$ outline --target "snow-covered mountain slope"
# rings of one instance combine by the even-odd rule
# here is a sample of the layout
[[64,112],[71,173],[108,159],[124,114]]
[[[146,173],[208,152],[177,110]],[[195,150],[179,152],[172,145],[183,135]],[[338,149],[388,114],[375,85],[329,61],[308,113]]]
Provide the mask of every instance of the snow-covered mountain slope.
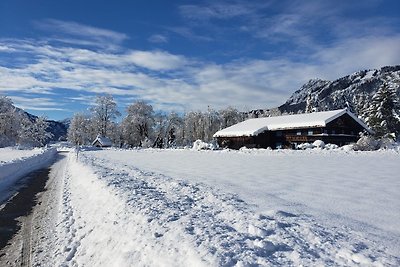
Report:
[[[66,140],[67,132],[70,123],[69,119],[66,119],[62,121],[46,120],[46,121],[49,125],[48,129],[47,129],[52,135],[52,137],[50,141],[53,141]],[[37,120],[38,116],[29,113],[17,107],[16,106],[16,110],[21,113],[25,114],[29,119],[29,120],[33,122]]]
[[[314,79],[305,84],[290,97],[279,109],[282,112],[305,112],[307,101],[311,101],[311,105],[318,108],[318,110],[331,110],[344,108],[349,106],[353,108],[356,113],[361,114],[362,109],[368,106],[372,96],[376,93],[379,88],[384,82],[400,84],[400,65],[383,67],[378,70],[367,70],[359,71],[347,76],[338,79],[334,81],[329,81],[318,79]],[[400,89],[398,89],[398,95],[400,95]]]

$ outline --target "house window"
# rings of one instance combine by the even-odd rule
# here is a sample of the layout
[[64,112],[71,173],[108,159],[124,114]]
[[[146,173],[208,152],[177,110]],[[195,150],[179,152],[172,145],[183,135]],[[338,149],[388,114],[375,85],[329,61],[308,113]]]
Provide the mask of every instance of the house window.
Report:
[[282,143],[281,142],[277,142],[276,145],[276,149],[281,149],[282,147]]
[[300,130],[296,132],[296,135],[302,135],[302,132]]
[[277,131],[276,134],[277,137],[281,137],[282,135],[282,131]]
[[336,134],[336,131],[334,130],[331,131],[332,134]]
[[308,135],[313,135],[313,130],[308,130]]
[[325,128],[323,131],[324,134],[328,134],[328,132]]

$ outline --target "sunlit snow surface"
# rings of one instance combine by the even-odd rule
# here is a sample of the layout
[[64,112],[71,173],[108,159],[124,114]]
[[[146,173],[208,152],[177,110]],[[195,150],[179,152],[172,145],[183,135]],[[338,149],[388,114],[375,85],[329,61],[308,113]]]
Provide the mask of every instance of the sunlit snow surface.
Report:
[[18,149],[11,147],[7,147],[5,148],[0,148],[0,165],[4,164],[11,161],[14,161],[33,156],[37,154],[43,153],[43,149]]
[[[135,150],[129,151],[106,150],[81,152],[77,161],[74,154],[69,155],[64,182],[63,194],[57,233],[54,238],[54,247],[59,247],[54,254],[55,264],[86,266],[229,266],[279,265],[288,266],[332,265],[395,266],[400,264],[400,234],[399,153],[393,151],[371,152],[354,152],[313,150],[307,151],[271,151],[263,150],[223,151],[160,150]],[[36,258],[40,263],[40,253]]]

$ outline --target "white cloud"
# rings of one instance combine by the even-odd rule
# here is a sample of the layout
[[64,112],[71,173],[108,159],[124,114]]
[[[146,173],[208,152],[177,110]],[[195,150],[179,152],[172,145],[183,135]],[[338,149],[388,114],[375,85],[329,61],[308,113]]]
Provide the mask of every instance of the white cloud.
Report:
[[110,39],[116,42],[121,42],[129,38],[126,34],[100,28],[90,26],[74,22],[64,21],[52,19],[45,19],[47,20],[37,21],[36,25],[40,28],[57,32],[61,32],[75,36],[87,37],[95,39]]
[[400,35],[394,35],[392,36],[373,36],[350,39],[347,39],[325,48],[321,49],[314,54],[311,58],[319,65],[324,66],[324,68],[320,70],[320,77],[331,79],[334,79],[339,77],[361,69],[378,68],[388,65],[395,65],[400,63],[400,52],[399,47],[400,39]]
[[152,35],[148,38],[148,40],[149,42],[154,43],[168,43],[168,37],[164,35],[160,34],[154,34]]
[[[171,29],[180,29],[181,35],[189,39],[198,32],[207,33],[206,38],[223,42],[227,39],[231,39],[238,34],[249,34],[249,48],[256,43],[262,42],[265,46],[277,50],[285,47],[286,53],[297,54],[302,57],[308,57],[310,53],[314,53],[327,46],[351,39],[366,37],[392,35],[397,33],[400,20],[396,17],[383,17],[376,14],[375,10],[386,4],[380,0],[371,0],[359,2],[345,1],[294,0],[270,1],[247,1],[243,0],[223,1],[205,1],[200,4],[182,5],[178,8],[185,22],[185,27],[171,27]],[[367,13],[364,17],[349,15],[355,13],[360,14]],[[229,27],[226,27],[226,21],[231,18]]]
[[[54,35],[51,39],[50,37],[49,40],[63,42],[68,44],[83,45],[106,48],[107,49],[115,50],[119,44],[128,39],[130,37],[124,33],[122,33],[106,29],[99,28],[75,22],[68,21],[64,21],[53,19],[44,19],[46,20],[35,21],[34,24],[39,29],[50,32]],[[61,35],[63,37],[56,37]]]
[[59,108],[64,104],[54,101],[54,99],[37,97],[29,97],[15,96],[11,96],[11,98],[14,104],[20,108],[25,109],[41,111],[65,111],[67,110],[63,108]]
[[93,101],[94,101],[94,100],[93,96],[89,95],[84,95],[80,94],[77,96],[71,97],[67,97],[68,100],[80,102],[85,103],[89,103]]
[[194,33],[192,29],[188,27],[166,27],[166,29],[183,37],[193,41],[199,41],[208,42],[213,40],[214,39],[208,36],[201,35]]
[[150,69],[151,70],[156,70],[160,71],[165,70],[171,70],[179,68],[184,66],[188,61],[182,56],[174,55],[167,52],[159,51],[133,51],[126,57],[133,63],[138,66]]
[[1,79],[0,87],[0,91],[16,91],[30,89],[38,87],[45,87],[52,84],[39,80],[30,73],[25,70],[21,69],[11,69],[4,67],[0,67],[0,81]]
[[0,48],[0,52],[11,52],[16,51],[14,49],[4,45],[1,45]]
[[307,61],[298,61],[288,57],[269,59],[237,59],[224,63],[208,62],[192,59],[162,51],[143,51],[127,50],[117,53],[50,45],[38,45],[33,41],[22,41],[14,40],[0,41],[0,46],[6,46],[12,49],[15,60],[28,57],[33,60],[18,66],[0,66],[0,91],[17,97],[22,93],[47,93],[46,97],[35,99],[31,101],[15,98],[15,102],[25,108],[41,110],[61,109],[55,103],[58,96],[58,89],[66,89],[72,92],[70,99],[84,103],[88,95],[103,93],[112,93],[116,98],[129,99],[143,99],[151,103],[157,108],[181,110],[206,109],[208,105],[217,109],[232,105],[241,109],[260,108],[270,108],[283,104],[286,99],[305,82],[312,78],[334,79],[361,69],[378,68],[385,65],[392,65],[400,63],[400,52],[397,47],[400,42],[400,35],[388,35],[347,39],[323,47],[315,48],[314,53],[310,54]]
[[214,2],[210,4],[194,5],[181,5],[179,8],[181,15],[186,18],[197,20],[222,19],[230,19],[236,17],[252,15],[259,10],[270,6],[270,1],[264,1],[256,3],[255,1],[220,1],[218,2]]

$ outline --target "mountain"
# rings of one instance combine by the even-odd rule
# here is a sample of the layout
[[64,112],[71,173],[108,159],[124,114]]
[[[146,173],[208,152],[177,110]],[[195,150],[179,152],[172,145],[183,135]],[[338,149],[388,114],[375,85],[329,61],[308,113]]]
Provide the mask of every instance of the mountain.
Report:
[[48,124],[49,122],[49,126],[48,130],[53,134],[52,141],[62,141],[67,140],[67,133],[69,125],[69,121],[63,120],[64,121],[59,121],[47,120]]
[[[57,141],[66,140],[67,136],[67,132],[69,125],[69,120],[58,121],[50,120],[46,120],[46,121],[49,125],[47,129],[47,131],[51,133],[53,137],[49,140],[52,141]],[[17,111],[25,115],[29,118],[30,121],[34,122],[39,117],[37,116],[29,113],[17,107],[15,107]]]
[[[364,109],[369,106],[372,97],[383,83],[395,84],[400,85],[400,65],[395,66],[387,66],[380,69],[358,71],[352,74],[338,79],[334,81],[329,81],[318,79],[311,80],[305,84],[298,90],[282,105],[277,108],[282,113],[302,113],[306,111],[307,103],[318,110],[321,111],[338,109],[348,107],[357,114],[362,115]],[[400,87],[397,87],[397,93],[400,97]]]

